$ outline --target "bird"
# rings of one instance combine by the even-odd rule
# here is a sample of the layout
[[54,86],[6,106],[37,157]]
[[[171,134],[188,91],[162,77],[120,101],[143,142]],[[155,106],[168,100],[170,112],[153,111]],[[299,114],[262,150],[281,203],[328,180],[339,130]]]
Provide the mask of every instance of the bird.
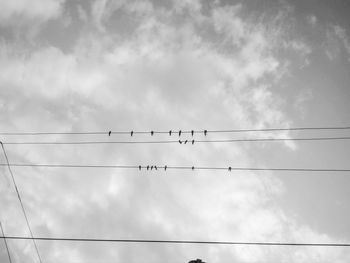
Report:
[[172,134],[172,130],[169,131],[169,136],[173,135]]
[[165,172],[167,169],[167,165],[165,165],[164,168]]
[[153,170],[153,164],[151,167],[151,170]]
[[108,135],[111,136],[111,131],[110,132],[109,130]]
[[153,136],[154,132],[155,131],[151,131],[151,136]]
[[140,164],[138,168],[139,168],[140,171],[141,169],[141,165]]
[[133,133],[135,132],[131,131],[130,135],[133,136]]
[[179,140],[179,143],[182,144],[182,142],[183,141]]
[[204,130],[204,134],[206,137],[207,133],[207,130]]
[[191,130],[191,135],[193,138],[194,132],[194,130]]
[[232,168],[230,167],[228,167],[228,169],[231,173]]
[[193,138],[192,142],[192,146],[194,144],[195,140]]
[[184,144],[186,144],[188,141],[189,140],[185,140]]
[[149,170],[149,165],[147,165],[147,170]]
[[156,165],[154,166],[155,170],[157,170],[157,166]]
[[178,133],[180,138],[182,131],[180,129]]
[[195,168],[193,165],[191,169],[194,170]]

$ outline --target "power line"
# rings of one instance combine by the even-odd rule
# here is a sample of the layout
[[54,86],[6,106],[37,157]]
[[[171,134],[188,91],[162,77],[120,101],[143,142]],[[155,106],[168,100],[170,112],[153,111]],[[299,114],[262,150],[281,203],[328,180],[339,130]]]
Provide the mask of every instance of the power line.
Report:
[[[3,238],[5,243],[5,245],[7,252],[9,260],[10,263],[12,263],[12,261],[10,253],[7,242],[6,238]],[[1,221],[0,223],[0,225],[1,231],[3,236],[5,236],[4,232]]]
[[154,130],[148,131],[132,131],[134,130],[128,131],[92,131],[70,132],[0,132],[0,135],[19,136],[26,136],[49,135],[106,135],[113,134],[120,135],[143,134],[176,134],[180,131],[184,134],[195,134],[218,133],[230,133],[253,132],[258,132],[281,131],[294,131],[317,130],[349,130],[350,126],[331,126],[327,127],[301,127],[279,128],[272,128],[250,129],[237,129],[215,130],[184,130],[152,131]]
[[10,165],[6,151],[4,146],[2,142],[0,142],[3,152],[5,156],[6,161],[6,165],[11,175],[12,180],[15,187],[16,192],[21,205],[22,210],[26,221],[27,226],[29,230],[36,252],[40,263],[42,263],[41,257],[37,246],[35,240],[34,238],[33,240],[33,235],[29,222],[24,206],[18,189],[15,178]]
[[[12,163],[11,166],[16,167],[31,167],[54,168],[92,168],[127,169],[131,169],[146,170],[151,171],[161,170],[165,171],[170,170],[222,170],[231,172],[232,171],[270,171],[293,172],[350,172],[350,169],[331,169],[309,168],[269,168],[247,167],[230,167],[232,166],[224,167],[214,167],[192,166],[170,166],[166,165],[162,166],[152,165],[88,165],[66,164],[16,164]],[[7,164],[0,164],[0,166],[7,166]]]
[[248,142],[262,142],[285,141],[318,141],[341,140],[350,140],[350,137],[310,137],[308,138],[255,138],[237,139],[199,140],[170,140],[148,141],[65,141],[61,142],[53,141],[43,141],[39,142],[34,141],[7,142],[3,142],[4,145],[81,145],[104,144],[186,144],[207,143],[225,143]]
[[0,236],[3,240],[4,238],[14,240],[26,240],[49,241],[59,241],[82,242],[98,242],[121,243],[156,243],[179,244],[189,244],[212,245],[245,245],[268,246],[303,246],[326,247],[350,247],[350,243],[316,243],[282,242],[254,242],[232,241],[209,241],[187,240],[165,240],[143,239],[111,239],[89,238],[71,238],[49,237],[36,237],[10,236]]

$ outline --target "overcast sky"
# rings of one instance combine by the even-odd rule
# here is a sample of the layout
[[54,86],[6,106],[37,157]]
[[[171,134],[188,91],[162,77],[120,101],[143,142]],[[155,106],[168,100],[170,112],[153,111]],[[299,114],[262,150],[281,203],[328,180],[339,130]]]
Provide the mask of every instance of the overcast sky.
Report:
[[[350,100],[350,2],[345,0],[275,1],[261,0],[237,1],[157,0],[153,1],[73,0],[0,0],[0,132],[59,132],[106,131],[104,136],[1,136],[1,141],[136,140],[169,139],[169,135],[107,135],[108,131],[155,130],[204,130],[328,126],[349,126]],[[89,238],[213,240],[259,242],[292,242],[333,243],[350,242],[350,173],[227,172],[223,171],[153,171],[94,169],[60,169],[12,167],[35,236]],[[226,166],[281,168],[349,168],[350,143],[346,141],[290,142],[254,142],[225,144],[97,145],[5,145],[11,163],[38,163],[148,165]],[[209,263],[234,262],[285,262],[292,263],[333,262],[350,262],[350,248],[322,248],[146,244],[128,244],[49,242],[37,241],[43,263],[161,262],[182,263],[199,257]],[[7,167],[0,167],[0,219],[7,235],[29,235]],[[308,131],[235,134],[208,134],[207,139],[220,139],[268,137],[349,136],[349,131]],[[38,262],[32,242],[7,240],[14,262]],[[6,250],[2,240],[0,246],[0,262],[7,262]],[[195,139],[205,139],[204,135],[198,134]],[[6,162],[2,153],[0,162]]]

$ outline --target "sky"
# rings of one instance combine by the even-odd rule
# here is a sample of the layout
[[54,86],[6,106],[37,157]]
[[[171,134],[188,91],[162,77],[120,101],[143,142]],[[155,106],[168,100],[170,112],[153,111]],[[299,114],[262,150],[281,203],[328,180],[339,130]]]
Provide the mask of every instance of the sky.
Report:
[[[188,0],[146,0],[140,1],[106,0],[0,0],[0,132],[61,132],[106,131],[100,135],[0,136],[1,142],[56,141],[169,140],[169,135],[108,135],[108,131],[263,129],[270,128],[349,126],[350,98],[350,3],[345,0],[283,0],[210,1]],[[350,243],[350,182],[349,173],[314,172],[188,171],[160,171],[65,168],[12,167],[34,236],[43,237],[134,239],[216,240],[252,242]],[[349,169],[350,141],[281,141],[277,142],[214,143],[187,145],[174,144],[35,145],[5,145],[10,163],[47,164],[209,166],[235,167]],[[36,241],[44,263],[172,262],[179,263],[199,258],[209,263],[232,262],[338,263],[350,261],[350,248],[278,247],[153,244],[122,244]],[[6,235],[28,236],[29,232],[7,167],[1,166],[0,171],[0,219]],[[282,138],[334,136],[349,136],[349,130],[337,131],[288,131],[235,134],[196,134],[194,139]],[[13,262],[38,262],[33,245],[30,241],[7,240]],[[8,262],[5,244],[0,241],[0,262]],[[5,157],[1,153],[0,162],[5,163]],[[182,139],[193,139],[186,134]]]

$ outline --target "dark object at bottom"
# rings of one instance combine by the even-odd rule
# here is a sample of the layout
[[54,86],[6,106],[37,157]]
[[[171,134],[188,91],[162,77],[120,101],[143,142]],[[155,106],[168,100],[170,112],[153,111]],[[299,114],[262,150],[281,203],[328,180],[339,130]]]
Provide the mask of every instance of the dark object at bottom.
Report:
[[200,259],[195,259],[197,260],[192,260],[187,263],[207,263],[205,262]]

